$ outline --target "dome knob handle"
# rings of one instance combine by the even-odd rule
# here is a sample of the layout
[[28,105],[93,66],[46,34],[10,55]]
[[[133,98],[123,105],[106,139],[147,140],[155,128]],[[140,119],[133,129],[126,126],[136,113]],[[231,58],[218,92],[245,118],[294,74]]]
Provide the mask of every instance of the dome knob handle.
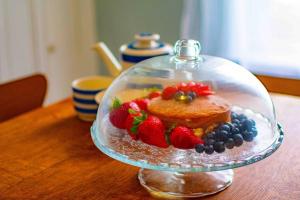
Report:
[[200,56],[201,47],[200,42],[199,42],[195,40],[190,40],[184,39],[182,40],[178,40],[175,44],[174,48],[175,56],[176,60],[183,61],[197,61],[202,60]]

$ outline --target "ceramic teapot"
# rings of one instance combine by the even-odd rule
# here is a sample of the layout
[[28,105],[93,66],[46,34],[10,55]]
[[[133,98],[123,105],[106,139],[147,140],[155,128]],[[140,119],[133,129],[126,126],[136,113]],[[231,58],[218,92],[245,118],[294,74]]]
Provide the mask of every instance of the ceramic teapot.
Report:
[[155,33],[142,32],[142,33],[135,34],[135,41],[128,44],[123,44],[120,48],[120,55],[121,65],[118,61],[113,55],[109,49],[104,42],[100,42],[95,44],[94,48],[98,53],[100,57],[103,61],[107,67],[112,76],[117,76],[124,69],[126,69],[135,64],[142,61],[156,56],[167,55],[172,54],[173,47],[169,44],[160,41],[160,35]]

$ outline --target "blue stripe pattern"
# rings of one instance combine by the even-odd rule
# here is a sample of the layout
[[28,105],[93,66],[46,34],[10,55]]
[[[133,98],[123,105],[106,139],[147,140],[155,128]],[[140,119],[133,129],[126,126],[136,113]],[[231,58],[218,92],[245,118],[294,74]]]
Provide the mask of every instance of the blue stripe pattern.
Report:
[[73,92],[75,92],[81,94],[87,94],[94,95],[103,90],[104,89],[96,90],[82,90],[74,88],[72,88]]
[[93,97],[94,95],[103,90],[92,90],[88,91],[84,90],[80,90],[73,88],[72,88],[74,92],[75,92],[84,96],[85,95],[93,95],[91,96],[86,96],[89,98],[87,99],[86,99],[78,97],[73,96],[73,101],[76,103],[84,104],[82,106],[80,105],[74,105],[75,109],[78,113],[87,114],[89,114],[96,115],[97,113],[98,108],[94,109],[96,108],[89,109],[91,108],[85,108],[84,105],[93,105],[98,106],[97,102],[96,102]]
[[142,36],[150,36],[154,34],[150,32],[149,32],[140,32],[139,35]]
[[89,114],[97,114],[97,109],[86,109],[80,108],[76,106],[75,105],[75,109],[79,112]]
[[90,104],[88,105],[93,104],[97,104],[95,100],[91,100],[76,98],[78,97],[73,97],[73,100],[76,102],[84,104]]
[[131,42],[133,43],[128,44],[127,48],[130,49],[139,50],[143,49],[141,50],[147,50],[145,49],[152,50],[161,48],[165,46],[165,44],[161,42],[157,42],[160,44],[158,46],[151,48],[145,48],[135,47],[135,42]]
[[158,56],[166,55],[170,55],[168,53],[164,53],[164,54],[153,55],[149,56],[134,56],[130,55],[122,54],[122,60],[127,62],[136,63],[140,62],[147,59]]

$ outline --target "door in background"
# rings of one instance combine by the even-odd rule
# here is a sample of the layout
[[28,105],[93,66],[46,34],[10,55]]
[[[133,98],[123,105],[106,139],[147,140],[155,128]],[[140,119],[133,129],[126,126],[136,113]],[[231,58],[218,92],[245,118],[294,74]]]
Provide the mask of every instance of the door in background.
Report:
[[47,75],[49,85],[47,99],[48,103],[67,97],[71,94],[70,85],[71,81],[78,77],[97,73],[98,71],[96,56],[90,49],[91,45],[96,42],[95,31],[94,0],[82,0],[21,0],[0,0],[0,82],[11,80],[37,72],[41,72]]

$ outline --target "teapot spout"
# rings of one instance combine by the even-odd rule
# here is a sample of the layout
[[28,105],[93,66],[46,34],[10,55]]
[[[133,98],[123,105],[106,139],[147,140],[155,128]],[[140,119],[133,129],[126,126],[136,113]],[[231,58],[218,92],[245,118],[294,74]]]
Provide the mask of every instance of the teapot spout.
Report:
[[96,50],[101,59],[104,63],[108,69],[110,73],[113,77],[117,77],[121,72],[122,71],[122,67],[121,65],[115,57],[107,46],[104,42],[98,42],[91,48],[95,50]]

